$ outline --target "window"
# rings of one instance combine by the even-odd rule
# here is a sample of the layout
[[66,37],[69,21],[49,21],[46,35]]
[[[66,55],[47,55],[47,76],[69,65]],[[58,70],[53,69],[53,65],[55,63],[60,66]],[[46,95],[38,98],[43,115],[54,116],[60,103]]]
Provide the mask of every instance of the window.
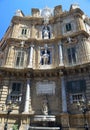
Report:
[[12,86],[12,90],[10,96],[10,100],[14,102],[19,101],[21,101],[21,83],[13,83]]
[[76,48],[74,47],[70,48],[67,49],[68,60],[69,64],[75,64],[77,59],[76,55],[77,57],[76,52]]
[[23,28],[21,33],[22,35],[26,35],[27,33],[27,29],[25,28]]
[[85,91],[86,91],[86,81],[84,80],[77,80],[75,81],[68,81],[67,84],[67,92],[69,93],[70,97],[70,102],[75,103],[73,102],[81,101],[83,99]]
[[23,67],[24,63],[24,51],[17,51],[16,58],[16,67]]
[[83,80],[69,81],[67,83],[67,91],[70,93],[80,93],[85,92],[86,88],[86,82],[83,78]]
[[21,89],[21,83],[13,83],[12,86],[12,91],[13,93],[17,93],[18,92],[19,93]]
[[66,26],[66,31],[71,31],[72,30],[71,25],[71,23],[67,23]]

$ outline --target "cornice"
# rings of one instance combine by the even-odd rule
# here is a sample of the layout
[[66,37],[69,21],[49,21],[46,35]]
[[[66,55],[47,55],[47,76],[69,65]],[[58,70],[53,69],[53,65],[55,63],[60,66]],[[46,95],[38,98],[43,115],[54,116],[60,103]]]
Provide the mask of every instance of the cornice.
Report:
[[67,39],[67,37],[75,37],[79,35],[84,35],[87,39],[89,36],[89,35],[86,31],[82,30],[80,31],[74,32],[69,34],[63,35],[58,35],[58,36],[51,39],[41,39],[29,38],[25,40],[20,39],[16,38],[8,38],[7,40],[7,44],[11,44],[9,43],[15,44],[13,43],[17,44],[15,43],[21,43],[19,42],[25,41],[25,45],[26,43],[28,46],[29,42],[31,44],[43,44],[41,45],[45,44],[49,43],[47,44],[56,43],[61,40]]
[[29,20],[30,24],[34,25],[39,24],[41,25],[43,21],[43,18],[42,17],[38,17],[28,16],[22,17],[18,16],[14,16],[12,19],[12,23],[17,24],[24,21],[26,22],[27,21],[28,22]]
[[59,78],[61,76],[66,76],[70,74],[70,75],[83,74],[90,73],[90,63],[87,63],[79,65],[65,67],[65,65],[62,69],[62,67],[57,67],[53,69],[47,69],[43,70],[28,68],[19,69],[13,68],[9,68],[1,67],[0,70],[0,79],[10,77],[17,77],[15,78],[19,77],[18,78],[22,76],[22,78],[47,78],[45,77],[50,78],[56,77]]
[[[37,17],[33,16],[35,17],[31,16],[22,16],[24,17],[17,16],[13,16],[12,21],[12,23],[17,24],[23,21],[28,21],[32,23],[30,24],[37,25],[38,24],[39,25],[43,25],[43,17],[39,16]],[[71,15],[76,15],[74,16],[78,15],[80,18],[84,13],[81,9],[77,8],[78,9],[71,9],[73,10],[63,12],[60,14],[50,17],[49,24],[52,24],[56,22],[58,18],[63,19],[63,18],[68,16]]]

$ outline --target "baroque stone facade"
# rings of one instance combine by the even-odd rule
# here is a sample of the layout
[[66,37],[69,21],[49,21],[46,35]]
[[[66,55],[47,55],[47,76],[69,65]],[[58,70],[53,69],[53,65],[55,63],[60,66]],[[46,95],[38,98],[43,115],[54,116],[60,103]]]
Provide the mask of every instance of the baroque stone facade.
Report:
[[[63,11],[61,5],[56,6],[53,11],[47,7],[41,11],[38,9],[32,9],[32,16],[25,16],[21,10],[17,10],[16,15],[12,17],[11,23],[6,32],[4,36],[0,42],[0,129],[4,129],[13,130],[13,127],[17,125],[19,130],[40,130],[46,129],[55,130],[59,129],[68,130],[85,130],[85,124],[90,125],[90,114],[89,110],[90,96],[90,20],[84,13],[77,5],[72,4],[69,11]],[[84,105],[89,108],[87,110],[82,104],[86,101]],[[80,103],[83,110],[79,109]],[[85,112],[81,111],[86,110]]]

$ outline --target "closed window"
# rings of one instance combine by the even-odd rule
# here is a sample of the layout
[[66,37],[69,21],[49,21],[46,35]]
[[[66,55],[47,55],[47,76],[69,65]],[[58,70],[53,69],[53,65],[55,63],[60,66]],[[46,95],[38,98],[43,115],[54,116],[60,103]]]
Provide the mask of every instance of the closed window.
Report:
[[12,86],[12,93],[19,93],[21,89],[21,83],[13,83]]
[[70,48],[68,48],[67,51],[68,60],[69,64],[75,64],[77,59],[76,48],[74,47]]
[[22,28],[21,34],[24,35],[28,34],[27,33],[27,29],[26,28]]
[[16,58],[16,67],[23,67],[24,63],[24,51],[17,51]]
[[72,30],[71,23],[67,23],[66,26],[66,31],[71,31]]

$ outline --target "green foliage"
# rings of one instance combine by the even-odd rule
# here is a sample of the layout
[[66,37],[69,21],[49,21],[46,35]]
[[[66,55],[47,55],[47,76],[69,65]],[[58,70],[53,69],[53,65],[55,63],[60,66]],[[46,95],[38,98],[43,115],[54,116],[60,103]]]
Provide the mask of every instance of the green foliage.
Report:
[[14,125],[13,126],[12,130],[18,130],[18,125],[16,124]]

